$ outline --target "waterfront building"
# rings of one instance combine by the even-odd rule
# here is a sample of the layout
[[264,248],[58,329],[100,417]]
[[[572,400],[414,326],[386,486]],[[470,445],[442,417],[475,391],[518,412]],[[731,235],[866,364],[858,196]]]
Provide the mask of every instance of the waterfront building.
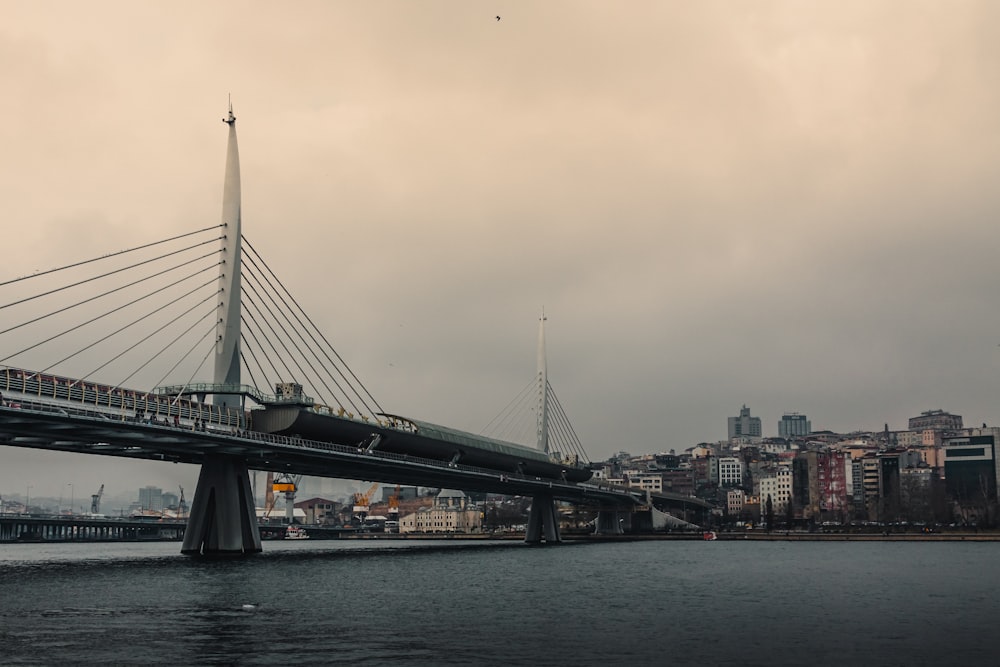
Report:
[[791,412],[783,415],[778,425],[778,433],[779,437],[789,440],[796,437],[807,436],[811,431],[811,423],[806,416],[795,412]]
[[315,497],[295,503],[294,510],[301,510],[303,514],[303,522],[307,524],[316,525],[334,524],[338,523],[338,514],[343,507],[342,503],[323,497]]
[[997,454],[997,449],[1000,444],[1000,428],[994,427],[968,429],[961,434],[945,439],[943,448],[944,460],[944,472],[946,493],[963,507],[968,507],[978,504],[984,504],[997,499],[997,481],[1000,476],[1000,458]]
[[759,440],[762,436],[761,418],[757,417],[751,417],[749,408],[743,405],[738,416],[728,418],[728,439],[732,441],[739,438],[747,438]]
[[432,507],[420,509],[401,518],[399,527],[400,533],[422,532],[427,533],[473,533],[480,532],[482,527],[482,515],[479,509],[470,505],[466,495],[460,491],[443,489],[438,495]]

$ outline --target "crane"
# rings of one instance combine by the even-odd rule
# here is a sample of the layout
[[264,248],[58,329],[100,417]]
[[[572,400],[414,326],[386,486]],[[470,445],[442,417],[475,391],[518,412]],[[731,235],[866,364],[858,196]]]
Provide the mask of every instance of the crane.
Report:
[[399,533],[399,519],[400,515],[399,504],[401,492],[399,483],[397,483],[393,494],[389,497],[388,501],[387,520],[385,526],[385,531],[389,533],[395,532]]
[[178,503],[178,517],[181,518],[185,517],[187,514],[187,506],[185,498],[183,486],[179,485],[180,495]]
[[292,476],[285,474],[280,474],[276,479],[270,471],[268,474],[268,484],[265,502],[265,509],[264,518],[269,518],[270,514],[274,507],[276,500],[275,493],[283,492],[285,497],[286,509],[286,520],[289,525],[293,524],[294,514],[294,505],[295,495],[303,475]]
[[100,510],[100,504],[103,494],[104,488],[104,484],[102,484],[98,492],[98,493],[91,495],[91,514],[95,515],[99,514]]
[[358,492],[354,493],[354,504],[352,509],[352,513],[357,520],[363,524],[370,508],[370,499],[379,485],[377,482],[371,485],[367,492],[363,493]]
[[388,508],[387,512],[389,520],[393,520],[398,521],[399,515],[400,485],[396,484],[395,490],[388,500]]

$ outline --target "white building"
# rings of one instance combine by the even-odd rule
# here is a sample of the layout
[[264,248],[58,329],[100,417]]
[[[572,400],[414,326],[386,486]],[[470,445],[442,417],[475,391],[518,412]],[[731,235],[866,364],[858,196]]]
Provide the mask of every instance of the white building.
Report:
[[792,495],[792,469],[787,466],[780,466],[773,474],[761,477],[757,480],[762,511],[766,508],[767,496],[771,497],[773,512],[775,516],[783,516],[786,511]]
[[734,457],[720,457],[718,460],[718,475],[719,485],[723,487],[736,487],[743,485],[744,471],[744,465],[741,459]]
[[433,507],[423,508],[399,519],[399,533],[479,533],[482,526],[482,514],[479,509],[469,504],[466,495],[460,491],[443,489],[436,498]]

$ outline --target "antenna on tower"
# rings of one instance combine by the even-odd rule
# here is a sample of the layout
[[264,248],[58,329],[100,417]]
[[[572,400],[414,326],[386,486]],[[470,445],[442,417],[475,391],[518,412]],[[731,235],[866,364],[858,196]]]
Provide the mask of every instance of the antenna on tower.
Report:
[[221,120],[229,125],[233,125],[235,121],[235,117],[233,113],[231,98],[231,92],[228,96],[228,117]]

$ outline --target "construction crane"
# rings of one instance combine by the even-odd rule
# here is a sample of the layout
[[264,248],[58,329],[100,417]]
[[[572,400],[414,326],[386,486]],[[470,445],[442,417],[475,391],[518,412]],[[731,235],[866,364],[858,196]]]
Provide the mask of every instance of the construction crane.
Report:
[[397,483],[393,494],[389,497],[388,501],[387,518],[384,530],[388,533],[399,533],[399,520],[400,514],[399,505],[401,492],[400,485]]
[[100,504],[103,494],[104,488],[104,484],[102,484],[98,492],[98,493],[91,495],[91,514],[96,515],[100,513]]
[[269,518],[270,514],[273,509],[276,502],[276,493],[284,493],[286,508],[286,520],[289,525],[292,525],[294,521],[294,507],[295,495],[303,475],[298,475],[294,477],[286,474],[280,474],[276,479],[273,474],[269,471],[267,479],[267,489],[266,493],[264,519]]
[[371,485],[367,492],[363,493],[358,492],[354,493],[354,504],[352,510],[352,515],[359,523],[363,524],[366,517],[370,510],[370,499],[379,485],[377,482]]
[[388,498],[387,520],[398,521],[399,515],[399,505],[401,489],[399,484],[397,484],[394,493]]

